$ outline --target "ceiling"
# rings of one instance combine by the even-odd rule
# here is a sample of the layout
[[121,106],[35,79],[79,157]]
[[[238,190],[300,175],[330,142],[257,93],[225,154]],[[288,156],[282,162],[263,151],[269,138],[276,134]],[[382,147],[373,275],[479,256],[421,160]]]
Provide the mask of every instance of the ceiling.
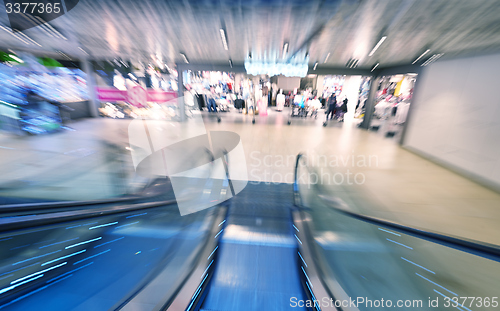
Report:
[[[350,59],[358,59],[358,68],[371,68],[379,62],[381,67],[411,63],[426,50],[431,49],[420,62],[435,54],[444,52],[444,57],[453,57],[477,51],[496,50],[500,48],[500,2],[488,0],[269,0],[105,0],[80,0],[75,8],[50,23],[67,39],[51,37],[40,26],[24,31],[24,42],[10,32],[0,29],[0,48],[23,49],[45,53],[61,51],[74,58],[85,57],[88,52],[91,58],[100,59],[122,58],[137,61],[151,61],[151,54],[169,64],[184,61],[179,52],[184,52],[190,62],[227,62],[230,58],[235,63],[242,63],[250,52],[254,59],[288,59],[293,55],[303,59],[308,52],[311,67],[317,61],[319,66],[344,67]],[[7,13],[0,11],[0,23],[5,27],[9,26]],[[226,30],[228,50],[224,49],[220,32],[221,27]],[[367,56],[383,36],[387,37],[372,56]],[[288,53],[283,56],[283,45],[289,43]]]

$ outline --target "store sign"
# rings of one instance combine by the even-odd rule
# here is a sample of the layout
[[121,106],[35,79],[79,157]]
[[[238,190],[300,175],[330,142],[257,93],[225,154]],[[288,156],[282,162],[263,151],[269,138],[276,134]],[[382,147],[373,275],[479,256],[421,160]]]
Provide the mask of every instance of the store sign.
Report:
[[140,86],[137,86],[131,89],[123,91],[115,88],[109,87],[98,87],[96,90],[98,95],[98,99],[103,102],[117,102],[122,101],[127,102],[132,105],[139,107],[145,106],[147,102],[165,103],[174,99],[178,97],[176,92],[169,92],[158,90],[149,89],[145,89]]
[[307,58],[305,62],[290,63],[268,62],[260,61],[246,60],[244,64],[246,72],[251,75],[257,75],[266,74],[270,76],[283,75],[287,77],[306,77],[308,70]]

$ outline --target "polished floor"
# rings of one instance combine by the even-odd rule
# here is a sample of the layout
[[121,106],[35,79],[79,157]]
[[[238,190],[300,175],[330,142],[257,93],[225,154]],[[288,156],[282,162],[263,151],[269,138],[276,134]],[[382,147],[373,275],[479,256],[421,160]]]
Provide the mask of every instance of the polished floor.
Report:
[[[289,111],[277,112],[270,109],[268,116],[255,116],[255,124],[251,123],[253,116],[240,114],[234,111],[220,114],[221,122],[206,112],[201,113],[207,131],[231,131],[240,135],[245,156],[230,160],[231,165],[247,171],[249,181],[284,183],[292,183],[296,155],[300,152],[307,153],[309,158],[318,169],[318,175],[299,176],[305,181],[323,183],[332,195],[344,200],[351,210],[417,227],[500,245],[500,194],[482,186],[400,147],[394,140],[372,132],[358,129],[353,121],[347,120],[343,123],[331,122],[325,127],[321,126],[325,115],[320,112],[318,119],[308,118],[289,118]],[[135,175],[128,148],[128,128],[130,120],[100,119],[79,120],[71,125],[74,130],[45,136],[16,138],[4,133],[0,134],[0,155],[2,159],[0,185],[0,197],[18,197],[75,200],[107,197],[133,190],[134,186],[139,187],[145,180]],[[172,125],[159,121],[150,121],[167,134]],[[191,119],[182,126],[188,131]],[[115,156],[109,156],[109,150],[113,150]],[[123,173],[117,175],[118,167]]]

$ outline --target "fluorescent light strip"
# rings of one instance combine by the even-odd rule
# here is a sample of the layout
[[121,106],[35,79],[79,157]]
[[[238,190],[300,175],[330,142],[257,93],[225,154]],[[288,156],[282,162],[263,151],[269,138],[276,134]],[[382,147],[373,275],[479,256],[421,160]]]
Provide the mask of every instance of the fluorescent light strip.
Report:
[[330,53],[328,53],[324,61],[324,63],[326,63],[330,55]]
[[425,55],[429,52],[430,52],[430,49],[428,49],[423,53],[416,59],[411,63],[414,64],[419,60]]
[[372,73],[379,65],[379,63],[377,63],[371,70]]
[[220,31],[221,36],[223,43],[223,45],[225,50],[228,50],[228,46],[226,36],[224,29],[221,28]]
[[283,55],[285,55],[288,51],[288,43],[285,43],[283,49]]
[[317,70],[316,69],[318,65],[318,62],[317,61],[314,65],[313,70]]
[[368,56],[372,56],[375,52],[385,40],[386,40],[387,36],[383,36],[369,54]]
[[439,54],[435,54],[425,62],[420,66],[426,66],[435,61],[443,55],[445,54],[443,53]]
[[45,25],[53,32],[59,37],[65,40],[67,40],[67,38],[58,31],[52,27],[49,23],[46,22],[44,25]]
[[41,27],[54,37],[60,37],[53,28],[49,28],[47,22],[38,16],[34,17],[39,21]]
[[21,63],[24,63],[24,61],[16,56],[14,55],[9,55],[9,57]]
[[189,62],[185,54],[181,53],[180,54],[183,58],[186,63],[190,63]]
[[77,246],[84,244],[85,244],[95,241],[102,239],[102,237],[98,237],[98,238],[93,239],[82,242],[75,244],[65,247],[65,249],[67,249]]
[[14,284],[18,282],[32,277],[46,272],[57,268],[63,266],[67,264],[67,262],[65,262],[58,265],[42,270],[29,275],[18,279],[11,282],[10,284]]
[[430,56],[432,57],[428,59],[424,64],[426,64],[426,65],[433,61],[433,60],[437,58],[437,54],[432,55],[434,56]]
[[64,256],[57,258],[47,262],[44,263],[40,266],[44,266],[46,265],[63,259],[74,256],[80,254],[87,251],[86,250],[85,248],[84,250],[77,252]]
[[33,23],[37,26],[38,26],[51,37],[55,37],[53,35],[47,28],[44,24],[44,21],[38,17],[38,20],[34,17],[28,14],[21,13],[21,17],[22,16]]
[[79,49],[87,55],[88,55],[90,54],[83,49],[84,48],[78,47],[78,49]]
[[229,63],[231,68],[233,67],[233,64],[231,59],[229,59]]
[[93,230],[94,229],[103,227],[108,226],[114,225],[119,223],[117,222],[112,222],[110,223],[103,224],[96,226],[90,227],[89,230]]
[[10,29],[2,26],[0,24],[0,29],[2,29],[7,32],[9,33],[17,39],[23,42],[24,43],[29,45],[29,42],[25,40],[19,36]]
[[38,276],[25,281],[15,285],[10,286],[6,288],[4,288],[0,290],[0,294],[4,294],[3,293],[13,289],[19,286],[32,281],[39,278],[43,277],[43,274],[42,274]]

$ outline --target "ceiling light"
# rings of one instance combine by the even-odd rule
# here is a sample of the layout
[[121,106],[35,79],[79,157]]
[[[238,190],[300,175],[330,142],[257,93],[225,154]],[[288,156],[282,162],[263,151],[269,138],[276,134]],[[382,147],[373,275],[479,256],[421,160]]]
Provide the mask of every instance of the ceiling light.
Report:
[[440,57],[445,54],[443,53],[439,54],[435,54],[431,57],[425,62],[420,66],[426,66],[440,58]]
[[231,59],[229,59],[229,63],[231,68],[233,67],[233,63]]
[[138,81],[137,80],[137,78],[131,73],[128,73],[128,76],[134,80]]
[[318,62],[315,62],[313,69],[313,70],[317,70],[316,69],[318,65]]
[[185,54],[184,53],[180,53],[181,57],[182,56],[185,63],[189,63],[189,62]]
[[352,68],[356,68],[359,62],[359,59],[354,59],[352,58],[347,62],[346,67]]
[[285,42],[283,48],[283,56],[285,56],[288,51],[288,46],[289,46],[288,42]]
[[28,40],[29,41],[35,44],[40,47],[43,47],[40,44],[29,37],[22,32],[18,32],[17,34],[22,36]]
[[24,63],[24,61],[16,56],[11,54],[9,56],[10,58],[15,60],[16,61],[20,63]]
[[223,44],[225,50],[228,50],[228,47],[226,35],[224,29],[221,28],[220,31],[221,36]]
[[372,56],[375,52],[385,40],[386,40],[387,36],[383,36],[372,50],[369,54],[368,56]]
[[328,53],[324,61],[324,63],[326,63],[330,55],[330,53]]
[[29,45],[29,42],[25,40],[12,31],[12,30],[1,25],[0,24],[0,29],[1,29],[9,33],[17,39],[28,45]]
[[419,57],[412,62],[412,64],[414,64],[419,60],[425,55],[429,52],[430,52],[430,49],[427,49],[426,51],[422,53]]
[[379,65],[379,63],[377,63],[371,70],[372,73]]
[[78,47],[78,49],[82,51],[84,54],[88,55],[90,54],[83,49],[84,48]]

